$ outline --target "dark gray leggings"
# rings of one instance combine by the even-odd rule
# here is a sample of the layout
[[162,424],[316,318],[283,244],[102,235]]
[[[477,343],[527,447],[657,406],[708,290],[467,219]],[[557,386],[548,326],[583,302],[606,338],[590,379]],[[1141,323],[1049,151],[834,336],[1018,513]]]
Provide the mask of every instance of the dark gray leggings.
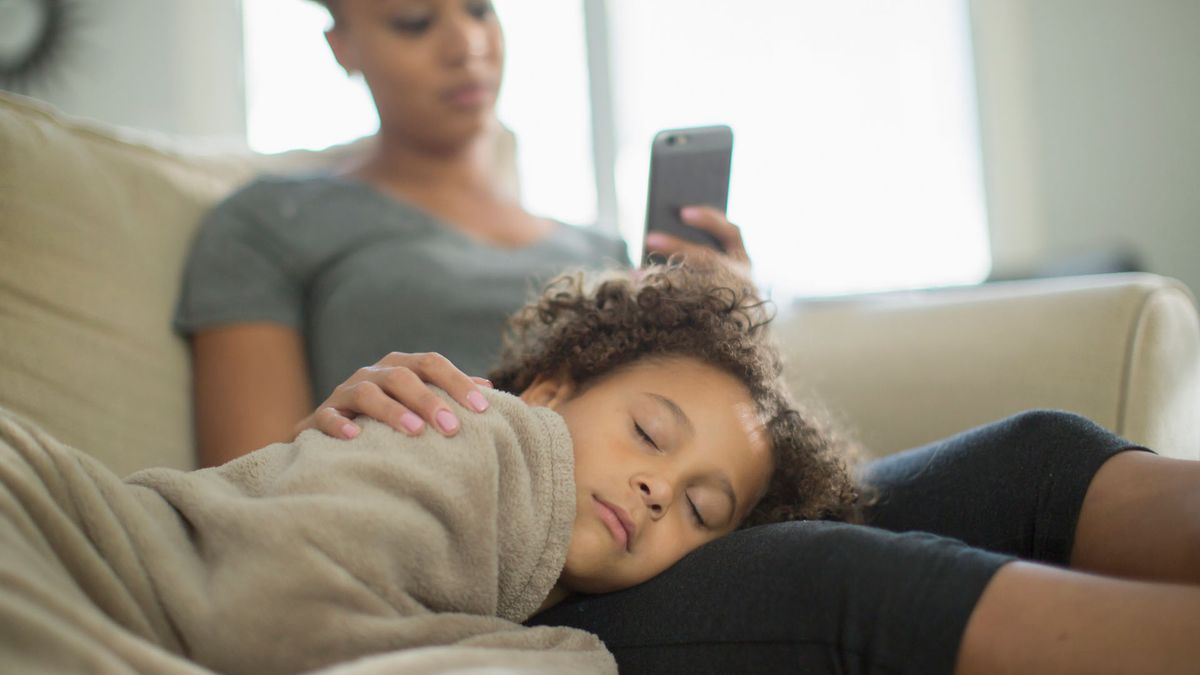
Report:
[[1082,501],[1093,475],[1110,456],[1134,446],[1080,416],[1054,411],[1032,411],[872,463],[865,474],[881,495],[866,527],[826,522],[785,523],[743,530],[697,550],[659,577],[632,589],[613,594],[576,597],[530,620],[531,625],[571,625],[600,635],[625,673],[951,673],[967,620],[986,584],[1001,565],[1016,558],[1066,565]]

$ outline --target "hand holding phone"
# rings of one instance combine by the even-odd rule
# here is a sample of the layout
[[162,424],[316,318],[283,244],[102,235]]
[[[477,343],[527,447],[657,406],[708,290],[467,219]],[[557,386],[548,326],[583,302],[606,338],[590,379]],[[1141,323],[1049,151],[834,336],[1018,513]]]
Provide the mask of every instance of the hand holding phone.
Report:
[[[710,206],[724,213],[727,207],[732,148],[732,131],[727,125],[666,130],[656,133],[652,146],[646,221],[646,233],[661,232],[723,252],[725,248],[719,238],[704,230],[684,223],[680,216],[681,207],[699,205]],[[650,251],[644,257],[648,262]]]

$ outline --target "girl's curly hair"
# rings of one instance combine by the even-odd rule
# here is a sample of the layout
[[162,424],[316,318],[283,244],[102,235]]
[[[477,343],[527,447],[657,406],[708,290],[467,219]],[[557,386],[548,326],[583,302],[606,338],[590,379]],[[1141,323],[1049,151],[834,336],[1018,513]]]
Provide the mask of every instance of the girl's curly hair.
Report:
[[831,519],[861,522],[864,492],[852,478],[849,466],[857,449],[831,431],[815,414],[801,413],[783,382],[781,358],[765,329],[772,316],[749,282],[723,266],[698,268],[674,262],[637,271],[609,272],[590,278],[582,273],[562,275],[549,283],[540,296],[510,317],[498,366],[488,375],[499,389],[520,393],[541,374],[565,372],[580,387],[638,361],[675,356],[690,357],[728,372],[745,384],[764,421],[772,449],[774,468],[767,492],[740,527],[799,519]]

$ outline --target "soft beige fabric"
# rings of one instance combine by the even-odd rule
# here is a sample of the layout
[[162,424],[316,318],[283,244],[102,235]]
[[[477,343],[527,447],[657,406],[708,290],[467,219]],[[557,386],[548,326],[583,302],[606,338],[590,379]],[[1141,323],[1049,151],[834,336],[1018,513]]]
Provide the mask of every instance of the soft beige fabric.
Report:
[[[369,146],[365,141],[318,152],[296,151],[268,157],[234,149],[219,150],[153,134],[121,129],[64,116],[36,100],[0,92],[0,404],[31,418],[69,444],[84,448],[121,475],[149,466],[194,467],[190,367],[185,342],[171,332],[171,319],[186,252],[201,215],[220,199],[261,171],[294,172],[342,166],[356,160]],[[512,134],[502,129],[493,152],[497,176],[510,192],[518,190]]]
[[306,431],[294,443],[273,445],[218,468],[188,473],[159,468],[136,473],[123,482],[93,459],[63,446],[30,424],[0,414],[0,618],[0,664],[26,674],[105,670],[113,672],[187,673],[206,668],[228,673],[293,673],[340,664],[337,672],[456,672],[484,662],[508,672],[544,672],[549,666],[572,672],[616,672],[610,655],[593,635],[566,628],[527,629],[519,625],[544,601],[562,569],[575,513],[572,445],[563,419],[547,409],[527,407],[514,396],[490,391],[491,410],[479,416],[456,407],[464,424],[455,439],[428,433],[414,439],[365,419],[363,434],[349,443]]
[[1180,282],[1150,274],[1124,274],[988,284],[984,286],[862,296],[807,304],[781,318],[776,328],[784,346],[787,378],[798,392],[822,398],[856,431],[873,455],[886,455],[1030,408],[1058,408],[1080,413],[1133,441],[1174,457],[1200,458],[1200,326],[1194,298]]

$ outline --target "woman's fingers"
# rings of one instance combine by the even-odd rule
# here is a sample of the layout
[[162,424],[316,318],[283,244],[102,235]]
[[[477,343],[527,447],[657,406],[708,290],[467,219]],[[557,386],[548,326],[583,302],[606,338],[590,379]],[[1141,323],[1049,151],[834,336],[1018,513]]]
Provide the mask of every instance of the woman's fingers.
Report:
[[689,225],[710,233],[720,241],[724,249],[723,256],[709,247],[691,242],[660,232],[647,233],[645,243],[647,250],[657,253],[665,257],[678,254],[703,262],[722,260],[744,275],[749,277],[751,264],[739,228],[728,220],[722,212],[710,207],[692,206],[683,208],[680,213],[682,220]]
[[355,437],[360,430],[352,418],[361,414],[382,422],[399,431],[412,435],[420,435],[428,424],[447,436],[454,436],[461,426],[460,421],[444,400],[429,387],[436,386],[447,392],[452,398],[467,409],[482,412],[488,408],[488,402],[480,391],[481,387],[492,388],[491,381],[465,375],[446,358],[436,353],[412,354],[393,351],[372,366],[361,368],[345,382],[337,387],[316,412],[298,425],[297,430],[314,427],[333,437],[347,439]]
[[689,206],[681,209],[680,214],[681,219],[687,224],[710,233],[720,241],[727,255],[731,258],[748,266],[750,262],[739,227],[730,222],[722,212],[712,207],[700,206]]
[[720,254],[716,251],[706,246],[684,240],[674,236],[659,232],[653,232],[646,235],[645,245],[648,250],[659,254],[665,258],[669,258],[673,255],[681,255],[686,259],[693,259],[706,260],[714,258]]
[[[411,357],[407,367],[420,378],[422,382],[437,386],[444,390],[458,403],[471,410],[483,413],[488,407],[488,403],[480,391],[477,383],[451,363],[448,359],[437,353],[429,353],[406,355]],[[441,405],[441,399],[430,391],[431,396]]]
[[402,401],[411,412],[448,437],[456,434],[460,426],[458,418],[450,409],[444,400],[430,389],[430,384],[441,387],[462,403],[466,399],[465,405],[470,409],[478,410],[473,399],[478,398],[486,410],[486,401],[478,391],[475,384],[459,372],[461,378],[467,380],[470,392],[456,396],[444,383],[447,373],[432,374],[427,371],[404,367],[388,368],[378,382],[384,394],[395,401]]
[[362,430],[349,418],[333,407],[328,406],[320,409],[314,413],[311,419],[316,429],[329,436],[346,440],[354,439]]

